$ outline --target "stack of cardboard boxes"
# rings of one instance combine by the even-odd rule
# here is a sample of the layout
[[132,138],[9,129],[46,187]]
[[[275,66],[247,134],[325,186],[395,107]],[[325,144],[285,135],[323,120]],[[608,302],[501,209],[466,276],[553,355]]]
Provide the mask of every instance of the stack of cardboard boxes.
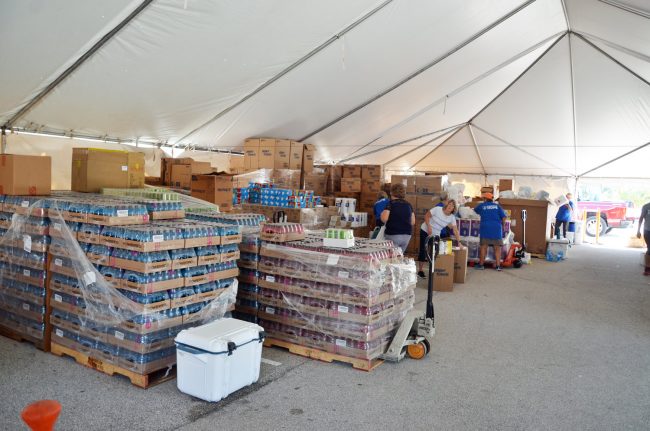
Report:
[[185,190],[191,190],[193,175],[200,175],[211,174],[213,170],[209,162],[199,162],[189,158],[163,158],[161,161],[161,180],[163,185]]

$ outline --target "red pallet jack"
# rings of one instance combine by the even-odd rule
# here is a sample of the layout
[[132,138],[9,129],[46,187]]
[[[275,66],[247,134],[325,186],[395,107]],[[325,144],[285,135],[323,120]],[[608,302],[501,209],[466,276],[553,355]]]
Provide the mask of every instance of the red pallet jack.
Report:
[[406,355],[413,359],[422,359],[430,352],[432,339],[435,333],[434,309],[433,304],[433,282],[434,264],[435,258],[439,252],[439,236],[430,236],[426,238],[426,243],[427,258],[429,262],[428,275],[428,283],[426,309],[423,316],[420,311],[414,309],[410,311],[402,322],[397,331],[386,352],[379,357],[385,360],[394,362],[398,362],[403,359]]

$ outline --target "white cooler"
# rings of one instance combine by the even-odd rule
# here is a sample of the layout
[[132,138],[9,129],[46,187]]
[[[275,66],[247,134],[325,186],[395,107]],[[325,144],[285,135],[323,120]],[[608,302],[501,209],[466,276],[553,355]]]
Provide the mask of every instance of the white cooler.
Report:
[[225,318],[201,326],[181,331],[175,339],[177,351],[177,386],[180,391],[207,401],[217,401],[226,397],[232,392],[256,382],[259,377],[261,360],[262,344],[265,334],[263,328],[255,324],[231,318]]

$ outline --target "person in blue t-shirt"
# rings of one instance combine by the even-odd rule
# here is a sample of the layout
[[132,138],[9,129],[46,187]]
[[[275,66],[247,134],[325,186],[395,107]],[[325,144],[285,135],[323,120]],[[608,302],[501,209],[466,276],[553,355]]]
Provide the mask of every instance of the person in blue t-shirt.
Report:
[[384,225],[381,219],[381,214],[386,207],[389,203],[388,195],[385,191],[381,191],[378,195],[377,201],[375,203],[373,207],[373,211],[375,216],[376,227],[380,227]]
[[560,226],[562,226],[563,238],[566,238],[567,226],[570,221],[575,208],[573,202],[571,201],[572,197],[572,193],[567,193],[566,196],[568,200],[568,203],[561,206],[556,213],[555,232],[556,239],[560,239]]
[[480,217],[480,249],[479,264],[474,268],[484,270],[484,263],[487,252],[488,246],[494,246],[496,270],[501,272],[501,248],[503,244],[503,233],[505,221],[507,216],[504,210],[498,203],[493,202],[493,193],[485,193],[481,196],[486,200],[473,209]]
[[371,235],[371,239],[375,239],[379,233],[381,227],[385,225],[381,220],[381,214],[385,208],[386,208],[390,201],[386,192],[382,191],[378,194],[377,200],[373,207],[373,211],[375,218],[375,227]]

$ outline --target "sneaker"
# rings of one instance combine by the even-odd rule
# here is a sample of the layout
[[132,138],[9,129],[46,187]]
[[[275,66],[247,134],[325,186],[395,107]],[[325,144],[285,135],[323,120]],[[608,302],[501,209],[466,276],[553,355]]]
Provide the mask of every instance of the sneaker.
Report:
[[417,277],[424,279],[425,277],[425,275],[423,271],[418,271],[417,275],[419,276]]
[[484,270],[485,268],[483,264],[476,264],[474,267],[475,269],[480,270]]
[[496,271],[502,271],[502,266],[496,266]]

